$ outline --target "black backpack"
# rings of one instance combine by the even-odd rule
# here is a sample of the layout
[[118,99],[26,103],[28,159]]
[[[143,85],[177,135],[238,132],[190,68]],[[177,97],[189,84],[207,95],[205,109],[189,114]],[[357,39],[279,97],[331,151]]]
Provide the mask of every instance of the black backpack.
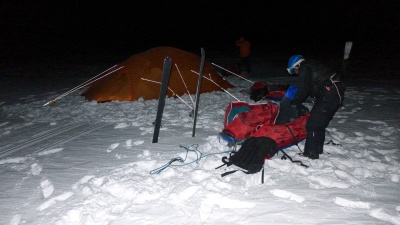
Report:
[[[263,86],[262,87],[259,85],[261,87],[251,87],[250,92],[250,99],[251,99],[256,102],[259,101],[264,98],[264,96],[268,94],[269,92],[269,90],[267,84],[262,83]],[[260,81],[259,83],[261,83]]]
[[225,165],[228,167],[234,165],[241,169],[226,172],[220,175],[223,177],[233,173],[239,170],[247,174],[251,174],[259,172],[263,168],[265,159],[270,159],[278,152],[278,148],[276,143],[273,139],[266,137],[250,137],[244,141],[239,151],[231,153],[229,157],[223,157],[222,161],[224,164],[216,168],[217,169]]

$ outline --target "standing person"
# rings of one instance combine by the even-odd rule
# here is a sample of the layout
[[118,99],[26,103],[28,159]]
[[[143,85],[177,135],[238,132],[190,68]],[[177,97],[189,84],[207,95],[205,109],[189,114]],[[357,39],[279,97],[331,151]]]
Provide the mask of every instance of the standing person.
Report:
[[250,74],[251,73],[251,69],[249,60],[251,43],[243,37],[240,37],[239,40],[236,41],[236,46],[240,47],[239,48],[240,58],[240,66],[239,71],[241,76],[246,76]]
[[302,104],[309,96],[314,98],[314,104],[310,113],[310,116],[307,122],[306,127],[307,134],[303,156],[313,159],[319,159],[319,154],[323,154],[323,147],[325,140],[325,131],[333,117],[339,108],[343,104],[345,88],[338,75],[331,69],[326,66],[309,59],[305,60],[301,55],[294,55],[289,59],[287,71],[293,75],[297,74],[298,77],[295,83],[297,90],[294,95],[288,96],[291,100],[291,105],[293,105],[300,111],[305,108]]

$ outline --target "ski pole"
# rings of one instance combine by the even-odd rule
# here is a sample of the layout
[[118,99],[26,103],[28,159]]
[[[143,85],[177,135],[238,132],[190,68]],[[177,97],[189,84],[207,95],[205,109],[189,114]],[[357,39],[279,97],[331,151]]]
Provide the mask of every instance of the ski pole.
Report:
[[222,67],[214,63],[211,63],[211,64],[224,70],[236,76],[249,82],[253,84],[254,82],[247,79],[237,74]]

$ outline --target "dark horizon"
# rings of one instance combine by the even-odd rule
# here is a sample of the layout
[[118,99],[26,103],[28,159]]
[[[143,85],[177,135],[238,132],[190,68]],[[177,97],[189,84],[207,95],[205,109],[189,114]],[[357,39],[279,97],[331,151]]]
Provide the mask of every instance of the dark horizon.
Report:
[[399,46],[398,38],[400,15],[400,2],[395,0],[381,1],[338,1],[328,4],[322,1],[315,2],[283,1],[262,2],[256,1],[239,2],[233,1],[206,1],[189,2],[177,1],[144,1],[139,3],[127,2],[116,2],[76,3],[72,1],[36,2],[19,3],[14,1],[2,2],[0,11],[4,20],[0,22],[2,33],[1,48],[3,59],[28,60],[38,60],[43,57],[52,58],[81,55],[134,54],[157,46],[170,46],[197,53],[201,47],[231,53],[235,50],[234,41],[243,35],[253,43],[253,51],[257,54],[263,51],[287,53],[291,52],[342,49],[346,41],[352,41],[364,52],[382,50],[390,54],[394,53],[393,46],[385,49],[384,45]]

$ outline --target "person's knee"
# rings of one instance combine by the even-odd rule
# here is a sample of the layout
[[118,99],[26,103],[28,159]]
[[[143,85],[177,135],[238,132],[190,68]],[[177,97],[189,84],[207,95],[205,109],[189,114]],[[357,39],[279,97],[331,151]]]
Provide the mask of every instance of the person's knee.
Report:
[[309,134],[313,133],[316,134],[321,134],[325,132],[326,127],[324,126],[322,126],[318,124],[308,124],[307,122],[306,127],[306,132]]
[[306,124],[306,130],[307,132],[320,131],[325,130],[326,126],[322,121],[313,120],[309,120]]

